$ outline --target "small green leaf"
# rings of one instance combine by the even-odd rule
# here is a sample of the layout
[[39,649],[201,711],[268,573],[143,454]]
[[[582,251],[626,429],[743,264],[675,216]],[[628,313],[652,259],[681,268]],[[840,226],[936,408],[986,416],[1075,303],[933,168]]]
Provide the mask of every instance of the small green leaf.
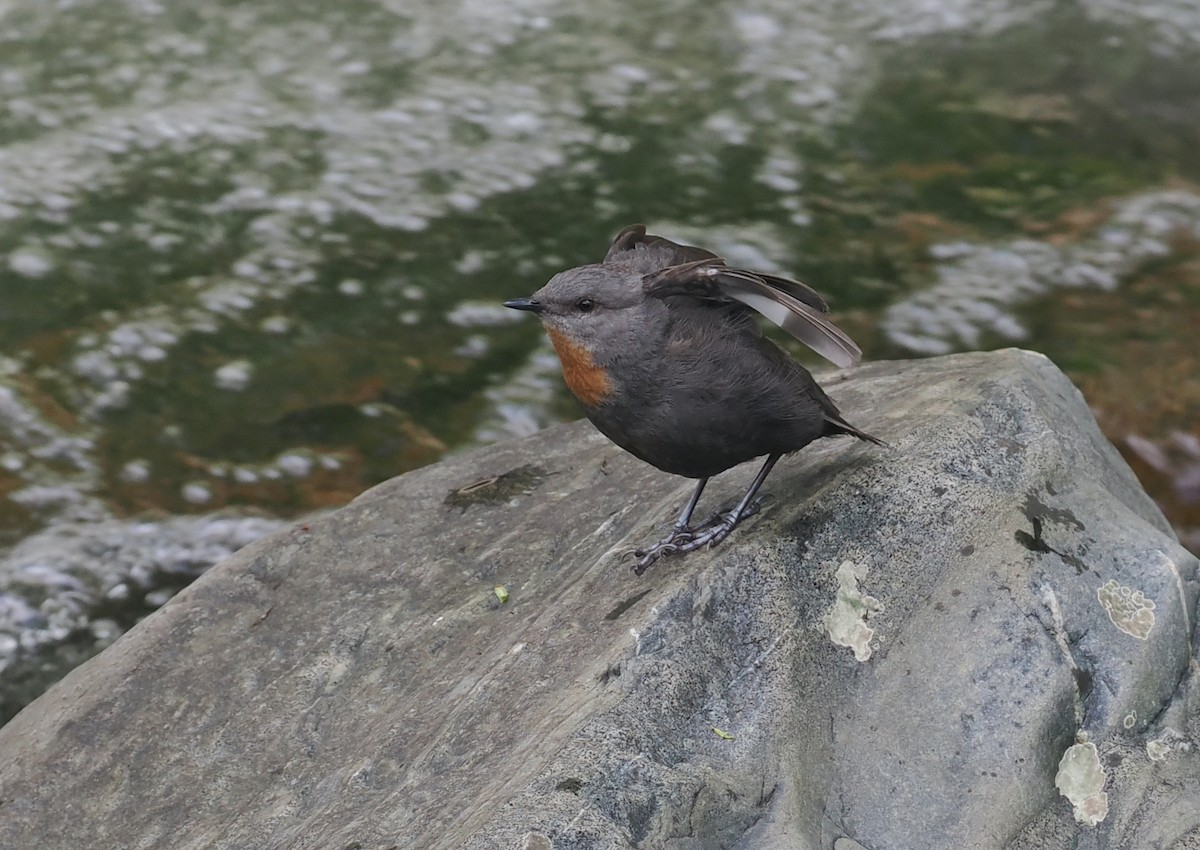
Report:
[[719,737],[725,740],[734,740],[734,736],[731,734],[717,727],[712,727],[712,732]]
[[501,604],[508,602],[509,594],[506,587],[502,585],[496,585],[494,588],[494,593]]

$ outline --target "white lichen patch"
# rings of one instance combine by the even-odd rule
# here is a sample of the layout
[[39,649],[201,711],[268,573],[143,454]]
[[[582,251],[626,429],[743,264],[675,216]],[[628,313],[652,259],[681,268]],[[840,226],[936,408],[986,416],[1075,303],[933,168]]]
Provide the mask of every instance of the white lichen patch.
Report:
[[1151,740],[1146,743],[1147,754],[1151,761],[1164,761],[1172,751],[1178,750],[1182,752],[1189,752],[1191,748],[1191,742],[1177,729],[1167,726],[1162,730],[1162,734],[1156,739]]
[[1149,741],[1146,745],[1147,755],[1153,761],[1162,761],[1166,759],[1171,750],[1171,745],[1169,741],[1164,738]]
[[866,661],[871,657],[872,651],[870,643],[875,631],[866,624],[870,617],[883,610],[882,604],[875,598],[860,592],[858,585],[860,580],[865,580],[867,572],[866,566],[859,566],[850,561],[844,561],[835,573],[839,584],[835,602],[823,619],[824,625],[832,641],[837,645],[852,649],[858,661]]
[[1073,804],[1075,821],[1092,827],[1105,819],[1108,812],[1108,795],[1102,790],[1106,777],[1100,762],[1095,744],[1086,741],[1069,746],[1060,761],[1055,783],[1058,790]]
[[1155,603],[1144,595],[1142,591],[1119,585],[1115,580],[1111,579],[1097,590],[1097,596],[1102,606],[1115,626],[1122,631],[1139,639],[1146,640],[1155,624]]

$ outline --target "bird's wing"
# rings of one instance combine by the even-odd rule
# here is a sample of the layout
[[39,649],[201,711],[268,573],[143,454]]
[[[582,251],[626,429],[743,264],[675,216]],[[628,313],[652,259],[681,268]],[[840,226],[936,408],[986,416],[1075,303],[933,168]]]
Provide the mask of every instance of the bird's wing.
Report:
[[719,258],[706,258],[671,266],[645,276],[643,282],[646,294],[653,297],[686,296],[709,301],[737,301],[753,309],[822,356],[841,368],[853,366],[862,358],[861,349],[826,317],[827,306],[820,296],[804,284],[787,279],[728,267]]

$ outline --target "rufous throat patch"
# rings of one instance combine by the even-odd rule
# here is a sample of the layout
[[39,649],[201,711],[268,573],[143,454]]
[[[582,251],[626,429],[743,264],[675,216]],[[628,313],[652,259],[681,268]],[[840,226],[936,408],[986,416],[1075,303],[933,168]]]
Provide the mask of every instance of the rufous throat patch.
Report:
[[588,351],[555,329],[546,328],[561,365],[565,382],[573,394],[586,406],[595,407],[604,401],[613,391],[612,383],[604,368],[597,365]]

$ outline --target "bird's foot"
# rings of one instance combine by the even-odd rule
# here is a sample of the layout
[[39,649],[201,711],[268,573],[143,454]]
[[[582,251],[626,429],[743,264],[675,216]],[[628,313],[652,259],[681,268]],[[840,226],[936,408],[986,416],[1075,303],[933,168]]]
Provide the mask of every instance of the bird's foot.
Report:
[[718,512],[697,527],[676,527],[667,538],[645,549],[636,549],[630,553],[639,560],[631,567],[634,574],[640,575],[660,558],[676,554],[685,554],[707,546],[715,546],[727,537],[742,521],[758,512],[766,495],[753,500],[739,515],[733,510]]
[[676,554],[685,554],[710,545],[715,545],[725,538],[733,529],[736,524],[726,517],[715,522],[711,520],[697,529],[679,529],[662,541],[647,548],[634,550],[632,554],[639,560],[631,568],[636,575],[640,575],[660,558]]

